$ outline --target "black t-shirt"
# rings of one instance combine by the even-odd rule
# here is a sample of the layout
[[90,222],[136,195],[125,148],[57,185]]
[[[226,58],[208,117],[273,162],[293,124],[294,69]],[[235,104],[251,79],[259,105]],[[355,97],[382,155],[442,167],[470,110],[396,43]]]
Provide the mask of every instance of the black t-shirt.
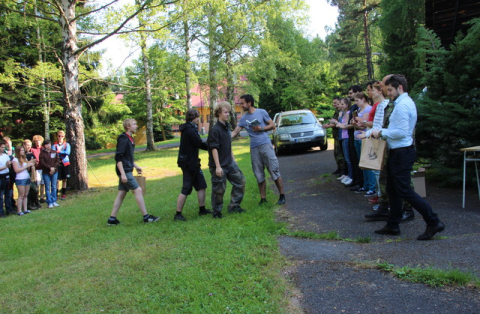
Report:
[[216,168],[215,162],[212,153],[212,149],[217,149],[219,157],[220,166],[225,167],[229,165],[233,161],[232,157],[231,140],[231,135],[230,126],[227,122],[225,125],[219,121],[218,121],[209,133],[207,141],[209,150],[209,168]]

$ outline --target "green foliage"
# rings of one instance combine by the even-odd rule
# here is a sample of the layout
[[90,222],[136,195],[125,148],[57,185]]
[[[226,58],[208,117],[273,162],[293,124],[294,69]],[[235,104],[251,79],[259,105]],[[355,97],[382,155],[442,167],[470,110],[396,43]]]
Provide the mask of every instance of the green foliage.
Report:
[[[476,146],[480,137],[480,130],[477,126],[480,116],[480,64],[480,56],[476,50],[480,45],[480,19],[472,20],[472,26],[465,37],[458,36],[455,42],[448,51],[430,43],[438,43],[438,39],[431,39],[432,34],[428,32],[427,36],[423,36],[427,42],[421,42],[419,53],[426,54],[429,64],[421,82],[428,88],[427,92],[419,95],[417,100],[418,116],[416,135],[419,156],[426,158],[431,162],[433,171],[429,172],[429,177],[444,185],[459,185],[462,181],[462,171],[463,155],[459,149],[466,147]],[[429,46],[433,48],[429,51],[424,48]]]
[[378,263],[377,267],[382,270],[393,274],[400,279],[410,282],[422,283],[433,287],[454,286],[463,286],[472,285],[478,288],[480,287],[480,279],[470,272],[465,272],[457,269],[447,270],[442,270],[429,267],[430,268],[413,268],[405,266],[403,267],[396,267],[392,264],[386,262]]

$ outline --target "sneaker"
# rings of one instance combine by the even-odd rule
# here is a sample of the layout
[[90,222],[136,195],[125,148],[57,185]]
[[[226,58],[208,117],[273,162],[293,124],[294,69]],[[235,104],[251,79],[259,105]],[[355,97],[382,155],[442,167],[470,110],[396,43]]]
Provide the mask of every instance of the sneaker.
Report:
[[59,204],[57,202],[53,202],[53,206],[58,207],[59,207]]
[[350,185],[353,181],[353,180],[349,178],[343,182],[342,183],[346,186]]
[[367,190],[362,187],[363,188],[360,188],[356,190],[355,189],[355,193],[359,193],[357,194],[368,192],[368,190]]
[[373,204],[378,204],[379,199],[378,195],[377,195],[373,197],[369,199],[368,198],[368,203]]
[[45,198],[41,198],[40,201],[40,203],[45,203],[46,202]]
[[31,211],[27,209],[27,210],[24,211],[24,215],[25,214],[31,213]]
[[257,204],[260,205],[260,206],[268,203],[267,200],[267,199],[262,198],[260,202]]
[[66,199],[66,195],[64,193],[63,195],[62,193],[61,200],[65,200]]
[[285,196],[280,196],[279,200],[277,201],[277,205],[284,205],[286,203],[286,199]]
[[152,215],[148,215],[147,217],[143,219],[144,223],[146,223],[155,222],[159,220],[161,218]]
[[343,175],[339,177],[338,176],[337,180],[342,180],[346,177],[348,176],[344,175]]
[[351,179],[347,176],[346,176],[341,180],[339,181],[344,184],[345,184],[346,180],[347,181]]
[[26,215],[22,212],[16,214],[19,216],[21,216]]
[[107,225],[112,226],[114,226],[120,224],[120,221],[115,218],[109,218],[107,222]]
[[212,214],[212,211],[208,209],[203,209],[205,210],[199,210],[199,215],[201,216],[209,214]]
[[186,218],[181,214],[183,213],[176,213],[174,217],[174,220],[182,221],[186,221]]
[[49,204],[48,207],[49,209],[54,208],[54,205],[53,204]]
[[366,197],[370,197],[375,196],[376,192],[374,191],[369,191],[365,193],[364,196]]
[[219,211],[214,210],[212,216],[214,218],[222,219],[221,218],[223,217],[221,212]]

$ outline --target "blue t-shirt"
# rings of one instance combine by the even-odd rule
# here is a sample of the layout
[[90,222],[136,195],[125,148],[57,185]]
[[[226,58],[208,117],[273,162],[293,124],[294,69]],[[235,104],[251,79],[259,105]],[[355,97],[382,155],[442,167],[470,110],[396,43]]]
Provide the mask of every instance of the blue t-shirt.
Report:
[[267,124],[267,122],[271,120],[270,116],[268,114],[265,110],[257,108],[253,113],[246,113],[241,119],[238,125],[244,128],[248,133],[250,137],[250,144],[251,148],[266,144],[271,143],[270,139],[267,132],[263,131],[257,132],[252,130],[252,126],[251,124],[255,119],[260,122],[259,126],[264,128]]

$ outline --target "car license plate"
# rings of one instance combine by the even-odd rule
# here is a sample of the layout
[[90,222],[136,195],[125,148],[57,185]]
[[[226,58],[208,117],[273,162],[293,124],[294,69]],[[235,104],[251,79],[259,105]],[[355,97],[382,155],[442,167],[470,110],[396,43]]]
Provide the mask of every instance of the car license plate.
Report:
[[309,138],[303,138],[299,139],[296,139],[297,144],[298,143],[302,143],[311,141],[311,139]]

